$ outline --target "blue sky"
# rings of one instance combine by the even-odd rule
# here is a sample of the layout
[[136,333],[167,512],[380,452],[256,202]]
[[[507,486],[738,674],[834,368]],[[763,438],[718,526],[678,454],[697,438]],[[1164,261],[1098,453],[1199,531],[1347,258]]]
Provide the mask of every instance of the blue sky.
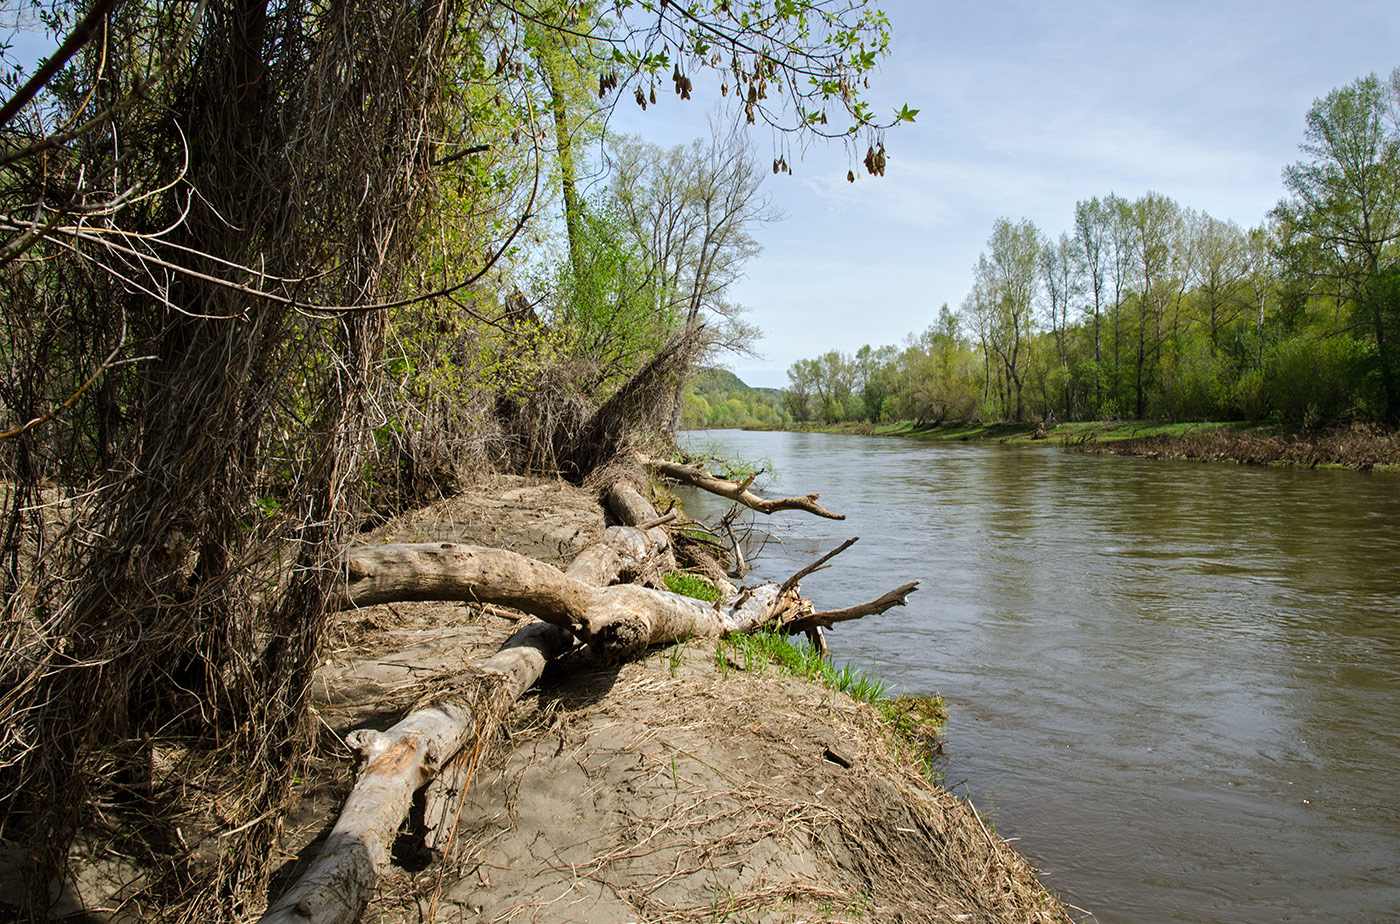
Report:
[[[749,385],[783,386],[791,362],[830,350],[893,343],[929,325],[943,302],[956,308],[971,286],[971,271],[997,217],[1029,218],[1051,236],[1070,228],[1075,201],[1113,192],[1132,198],[1154,189],[1190,207],[1248,226],[1258,224],[1282,195],[1281,169],[1297,157],[1306,111],[1314,99],[1371,71],[1387,74],[1400,64],[1400,2],[1219,2],[929,3],[891,0],[880,4],[894,25],[894,48],[872,85],[872,98],[885,112],[904,102],[921,110],[917,122],[889,132],[887,176],[846,183],[847,158],[839,148],[809,150],[790,176],[770,177],[766,189],[788,220],[758,230],[765,249],[733,294],[763,331],[762,359],[738,358],[729,363]],[[680,143],[704,132],[705,108],[669,95],[645,114],[619,112],[618,125],[661,144]],[[772,157],[773,139],[764,130],[754,134],[761,161]]]
[[[943,302],[956,308],[970,288],[971,270],[997,217],[1029,218],[1051,236],[1069,228],[1075,201],[1112,192],[1132,198],[1154,189],[1188,206],[1247,226],[1259,223],[1282,194],[1280,170],[1297,157],[1305,112],[1315,98],[1362,75],[1400,67],[1400,0],[1240,2],[994,2],[951,4],[890,0],[877,3],[894,22],[894,50],[872,82],[871,98],[882,112],[906,103],[921,110],[917,122],[889,132],[887,176],[846,183],[848,158],[839,146],[810,148],[800,160],[789,154],[796,175],[770,177],[764,187],[787,220],[757,229],[764,251],[732,294],[764,333],[760,359],[736,358],[730,364],[749,385],[782,386],[791,362],[830,350],[893,343],[929,325]],[[669,146],[705,134],[708,76],[697,75],[697,100],[685,103],[668,93],[644,114],[624,101],[613,126]],[[772,158],[775,140],[767,130],[756,130],[753,137],[762,163]],[[12,20],[19,0],[5,0],[0,23]]]

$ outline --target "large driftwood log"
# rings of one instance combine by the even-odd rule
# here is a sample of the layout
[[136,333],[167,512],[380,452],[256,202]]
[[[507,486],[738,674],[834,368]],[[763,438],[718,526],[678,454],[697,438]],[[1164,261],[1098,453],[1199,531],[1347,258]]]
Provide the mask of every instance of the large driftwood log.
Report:
[[[632,584],[594,587],[548,564],[506,550],[449,543],[417,543],[352,549],[345,554],[346,588],[339,603],[343,608],[413,600],[458,600],[515,607],[572,632],[608,661],[634,657],[651,645],[668,643],[687,637],[716,637],[732,632],[750,630],[792,608],[811,605],[801,601],[793,589],[781,594],[778,585],[764,585],[719,605]],[[595,576],[603,570],[592,562],[577,571]]]
[[838,514],[818,504],[818,494],[778,499],[765,499],[749,491],[753,478],[740,482],[725,479],[694,466],[659,460],[645,460],[646,465],[666,477],[710,492],[729,499],[762,513],[767,514],[785,510],[801,510],[823,517],[839,520],[845,519],[844,514]]
[[352,733],[348,741],[364,755],[365,764],[328,839],[310,868],[265,914],[261,924],[353,924],[359,919],[389,858],[390,847],[411,806],[415,791],[427,782],[470,740],[484,735],[540,675],[546,663],[575,643],[569,632],[549,623],[533,622],[518,630],[480,669],[495,680],[480,704],[449,698],[430,708],[417,710],[384,733],[364,730]]

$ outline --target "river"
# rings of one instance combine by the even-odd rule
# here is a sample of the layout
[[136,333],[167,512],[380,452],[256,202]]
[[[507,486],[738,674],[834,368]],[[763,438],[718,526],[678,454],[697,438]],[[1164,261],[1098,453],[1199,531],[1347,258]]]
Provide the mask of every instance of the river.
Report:
[[[1079,454],[1056,448],[794,433],[702,431],[681,434],[681,444],[747,460],[769,459],[780,477],[767,496],[820,492],[822,503],[848,516],[842,523],[789,512],[756,523],[774,537],[758,558],[757,577],[781,578],[852,535],[861,542],[803,584],[821,609],[857,604],[911,578],[925,582],[906,607],[834,629],[829,637],[835,659],[870,669],[903,692],[941,692],[951,706],[943,772],[1036,865],[1059,895],[1105,924],[1172,921],[1223,924],[1392,921],[1400,911],[1400,474],[1239,467]],[[687,511],[724,509],[725,502],[686,493]]]

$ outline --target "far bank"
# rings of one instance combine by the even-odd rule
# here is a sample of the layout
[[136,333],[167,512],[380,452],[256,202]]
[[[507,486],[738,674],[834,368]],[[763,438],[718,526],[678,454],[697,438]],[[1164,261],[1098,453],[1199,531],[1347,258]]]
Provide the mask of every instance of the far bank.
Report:
[[947,422],[921,428],[908,420],[883,424],[860,423],[740,428],[750,430],[776,430],[898,437],[926,441],[979,441],[1038,444],[1095,453],[1208,462],[1228,462],[1251,465],[1288,465],[1392,471],[1400,469],[1400,431],[1376,424],[1358,424],[1320,429],[1301,429],[1274,422],[1083,421],[1047,424],[1039,422]]

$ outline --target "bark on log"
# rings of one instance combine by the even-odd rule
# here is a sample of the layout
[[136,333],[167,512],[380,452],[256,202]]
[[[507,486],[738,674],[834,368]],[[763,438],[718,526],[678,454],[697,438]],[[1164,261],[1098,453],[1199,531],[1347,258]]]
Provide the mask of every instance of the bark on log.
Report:
[[606,500],[609,508],[624,525],[638,526],[657,517],[657,513],[652,504],[633,487],[625,482],[619,482],[611,486],[606,494]]
[[365,730],[353,732],[348,741],[364,754],[365,764],[323,848],[306,873],[263,915],[262,924],[355,924],[373,892],[381,869],[388,863],[393,839],[410,809],[414,793],[472,738],[483,734],[539,676],[545,664],[575,642],[568,632],[549,623],[533,622],[517,631],[494,656],[482,663],[481,670],[500,678],[480,707],[453,698],[413,713],[384,733]]
[[[607,662],[635,657],[650,645],[669,643],[685,637],[715,637],[732,631],[747,631],[799,604],[795,592],[781,593],[777,584],[758,588],[718,606],[673,593],[629,584],[595,587],[548,564],[506,550],[447,543],[389,544],[349,550],[345,555],[346,588],[339,604],[346,607],[415,600],[458,600],[515,607],[574,633]],[[607,570],[598,560],[580,564],[575,574],[595,578]],[[615,533],[624,549],[637,531]]]
[[645,464],[668,478],[694,486],[734,501],[764,514],[769,514],[784,510],[801,510],[831,519],[844,520],[846,516],[834,512],[816,503],[820,495],[816,494],[771,500],[762,498],[748,490],[751,481],[742,483],[721,478],[695,466],[656,460],[645,460]]
[[652,567],[658,555],[664,555],[670,548],[669,537],[665,530],[658,526],[647,529],[631,526],[609,527],[598,540],[583,551],[571,562],[565,573],[569,577],[591,586],[600,587],[628,580]]

